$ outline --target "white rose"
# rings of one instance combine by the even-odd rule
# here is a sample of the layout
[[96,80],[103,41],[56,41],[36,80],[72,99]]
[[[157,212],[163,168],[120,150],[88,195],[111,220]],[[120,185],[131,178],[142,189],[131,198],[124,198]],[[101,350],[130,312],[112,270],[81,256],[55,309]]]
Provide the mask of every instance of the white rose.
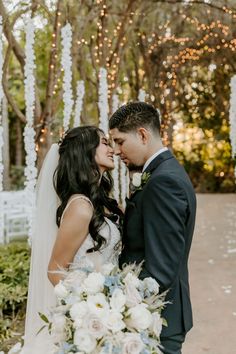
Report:
[[72,294],[72,292],[67,296],[66,301],[66,305],[70,307],[69,308],[74,304],[80,302],[81,300],[81,296],[80,296],[81,294],[76,293],[76,290],[70,289],[74,292]]
[[163,322],[161,317],[159,313],[158,312],[154,312],[153,314],[152,312],[152,321],[149,327],[150,330],[158,337],[160,336],[162,329]]
[[129,307],[133,307],[137,305],[142,302],[142,298],[140,294],[136,288],[132,283],[127,283],[125,286],[126,301],[126,305]]
[[110,305],[112,309],[117,311],[119,312],[123,312],[125,307],[124,308],[126,301],[126,297],[122,290],[118,288],[117,287],[114,291],[110,300]]
[[81,318],[76,318],[78,319],[74,320],[73,325],[73,327],[77,329],[82,327],[83,325],[83,319]]
[[70,315],[73,320],[81,319],[86,315],[88,311],[88,307],[86,302],[85,301],[81,301],[81,302],[73,304],[70,310]]
[[65,316],[58,314],[54,314],[53,317],[51,331],[51,335],[53,339],[54,342],[60,342],[65,340],[65,330],[64,330],[66,322]]
[[125,286],[126,284],[130,284],[137,288],[138,288],[141,283],[141,281],[137,278],[138,277],[132,274],[133,273],[128,273],[124,279]]
[[144,344],[141,339],[139,334],[135,333],[127,333],[124,338],[123,341],[123,343],[122,354],[139,354],[144,348]]
[[143,284],[145,288],[149,290],[151,292],[157,294],[159,293],[159,286],[158,282],[153,278],[149,277],[143,280]]
[[76,289],[76,288],[80,288],[82,283],[86,277],[86,273],[84,271],[78,270],[70,270],[67,275],[64,281],[65,284],[71,286]]
[[70,304],[65,304],[67,305],[60,305],[56,306],[55,310],[54,308],[54,313],[65,315],[66,313],[70,308],[71,307]]
[[97,293],[99,294],[87,296],[89,297],[87,299],[87,304],[90,312],[95,314],[99,316],[104,316],[104,315],[109,309],[109,305],[104,294],[102,293]]
[[102,265],[101,270],[102,274],[106,275],[110,275],[110,274],[114,268],[115,266],[114,264],[110,263],[106,263]]
[[69,293],[65,286],[63,284],[61,280],[60,280],[58,284],[54,287],[54,291],[57,297],[57,298],[61,299],[65,299],[68,295]]
[[140,304],[136,306],[129,309],[127,313],[130,317],[126,319],[126,323],[131,327],[137,330],[143,330],[147,329],[150,325],[152,321],[152,316],[149,310],[147,310],[146,306],[142,304]]
[[123,320],[121,319],[123,318],[122,314],[116,311],[112,310],[110,310],[104,320],[105,325],[107,328],[113,332],[118,332],[125,328],[126,326]]
[[97,339],[98,339],[102,338],[107,331],[106,327],[105,327],[101,318],[94,314],[88,314],[84,319],[84,326],[88,333]]
[[141,186],[142,178],[142,173],[134,173],[132,177],[132,182],[133,186],[137,188]]
[[66,321],[65,316],[60,314],[55,313],[53,316],[53,326],[52,324],[53,328],[53,331],[57,333],[65,332],[64,331]]
[[90,294],[95,294],[103,290],[104,286],[105,278],[101,273],[97,272],[92,272],[94,273],[90,273],[87,278],[83,281],[82,287],[84,291]]
[[83,352],[87,353],[91,353],[96,347],[96,341],[86,330],[82,329],[77,329],[74,334],[74,344],[77,345],[78,349]]

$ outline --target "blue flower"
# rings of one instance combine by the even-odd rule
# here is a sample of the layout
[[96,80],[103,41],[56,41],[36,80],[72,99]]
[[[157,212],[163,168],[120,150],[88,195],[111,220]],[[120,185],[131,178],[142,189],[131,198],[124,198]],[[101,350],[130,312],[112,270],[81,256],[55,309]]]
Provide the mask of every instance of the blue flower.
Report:
[[58,352],[56,353],[59,354],[64,354],[69,353],[74,346],[73,344],[70,344],[66,342],[63,342]]
[[151,344],[150,343],[150,339],[147,334],[146,332],[141,332],[140,335],[141,339],[145,345]]

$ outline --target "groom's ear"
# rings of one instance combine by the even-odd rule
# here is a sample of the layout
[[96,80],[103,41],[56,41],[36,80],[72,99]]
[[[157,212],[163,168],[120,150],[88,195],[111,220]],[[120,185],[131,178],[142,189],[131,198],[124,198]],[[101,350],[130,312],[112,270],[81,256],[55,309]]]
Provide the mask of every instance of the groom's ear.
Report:
[[141,141],[144,145],[148,142],[149,133],[147,129],[143,127],[141,127],[137,129],[137,133]]

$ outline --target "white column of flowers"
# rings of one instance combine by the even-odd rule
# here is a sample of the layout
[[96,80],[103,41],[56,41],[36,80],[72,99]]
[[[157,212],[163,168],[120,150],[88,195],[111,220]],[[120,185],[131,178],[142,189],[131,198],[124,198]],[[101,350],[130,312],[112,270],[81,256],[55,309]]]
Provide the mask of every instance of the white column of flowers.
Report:
[[4,242],[4,224],[3,201],[3,197],[1,192],[3,191],[3,152],[3,135],[2,116],[2,105],[3,97],[2,78],[3,58],[3,53],[2,32],[2,16],[0,16],[0,244]]
[[126,166],[122,161],[120,164],[120,176],[121,194],[121,198],[122,206],[125,210],[126,205],[126,201],[125,200],[127,196],[128,190],[128,185],[127,170]]
[[[113,193],[114,197],[117,201],[119,204],[120,200],[119,181],[119,159],[118,157],[114,155],[114,161],[115,167],[112,172],[112,175],[114,183]],[[113,113],[118,109],[119,105],[119,100],[118,95],[114,94],[112,97],[112,113]]]
[[146,97],[146,93],[144,89],[140,89],[139,92],[138,96],[138,100],[142,102],[145,102]]
[[83,103],[83,100],[85,92],[85,88],[84,81],[82,80],[77,82],[77,94],[75,106],[75,112],[74,123],[74,127],[76,127],[80,126],[81,122],[81,115]]
[[24,73],[25,94],[26,114],[26,125],[24,131],[24,140],[26,155],[26,165],[24,173],[26,178],[25,183],[25,188],[26,194],[28,201],[28,209],[29,231],[29,236],[31,239],[32,233],[32,225],[34,212],[35,200],[35,188],[37,175],[36,160],[37,159],[35,143],[35,131],[33,127],[34,121],[35,97],[35,82],[34,71],[35,65],[34,42],[34,37],[35,39],[34,30],[35,30],[34,26],[33,19],[29,18],[27,21],[25,30],[26,30],[25,62]]
[[72,113],[73,106],[74,102],[73,100],[72,85],[72,60],[71,56],[72,38],[72,29],[69,23],[63,27],[61,31],[62,41],[62,52],[61,63],[64,74],[63,79],[63,95],[64,111],[63,126],[64,132],[68,130]]
[[107,74],[107,70],[104,68],[100,68],[99,75],[99,100],[98,104],[100,115],[99,124],[99,126],[107,135],[108,131],[108,116],[109,112],[108,97],[108,93]]
[[3,168],[4,170],[3,161],[3,135],[2,116],[2,108],[3,96],[2,77],[3,71],[2,73],[3,67],[3,52],[2,33],[2,16],[0,16],[0,193],[3,189]]
[[[230,84],[231,88],[230,105],[229,119],[230,123],[230,137],[232,149],[232,157],[235,161],[236,159],[236,75],[232,77]],[[235,179],[236,177],[236,165],[235,167]]]

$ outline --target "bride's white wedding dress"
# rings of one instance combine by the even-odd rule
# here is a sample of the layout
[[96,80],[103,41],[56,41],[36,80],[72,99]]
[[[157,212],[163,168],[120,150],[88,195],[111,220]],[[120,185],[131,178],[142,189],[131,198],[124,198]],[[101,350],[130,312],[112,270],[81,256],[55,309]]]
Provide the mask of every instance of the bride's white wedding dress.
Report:
[[[120,233],[116,224],[106,217],[103,225],[99,232],[106,240],[106,244],[98,251],[90,253],[86,253],[87,250],[93,247],[93,240],[90,234],[88,234],[85,240],[75,255],[73,262],[80,266],[89,265],[94,265],[95,269],[99,270],[100,267],[104,264],[110,262],[116,265],[118,261],[119,249]],[[48,333],[47,329],[42,330],[36,337],[36,334],[41,327],[45,324],[38,315],[38,312],[47,312],[44,305],[44,309],[33,309],[35,313],[34,319],[32,322],[32,309],[30,309],[30,323],[26,321],[25,344],[20,354],[48,354],[55,353],[54,347],[52,341],[52,339]],[[50,290],[48,294],[49,297],[48,302],[52,306],[57,302],[54,293],[53,286],[49,285]],[[76,199],[85,199],[92,205],[91,201],[86,197],[82,195],[77,195],[70,200],[63,214],[72,202]],[[29,296],[33,296],[31,293]],[[27,312],[28,314],[28,307]]]

